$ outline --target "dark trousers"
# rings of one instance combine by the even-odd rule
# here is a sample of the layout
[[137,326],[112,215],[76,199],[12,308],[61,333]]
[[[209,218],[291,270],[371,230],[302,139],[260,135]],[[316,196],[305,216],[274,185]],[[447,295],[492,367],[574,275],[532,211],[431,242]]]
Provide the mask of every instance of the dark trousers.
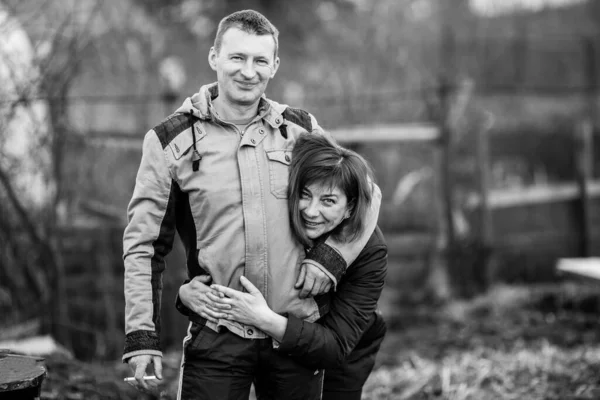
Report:
[[384,326],[379,329],[375,329],[377,336],[366,336],[360,341],[355,349],[349,354],[344,363],[336,368],[332,368],[325,371],[324,386],[322,400],[360,400],[362,393],[363,386],[374,367],[376,356],[380,348],[386,330]]
[[207,327],[202,327],[194,323],[191,329],[192,338],[185,343],[181,393],[181,400],[247,400],[253,382],[258,400],[316,400],[321,399],[323,379],[323,371],[306,368],[285,355],[281,355],[273,348],[271,339],[250,340],[241,338],[225,329],[218,333]]
[[322,397],[322,400],[361,400],[362,394],[362,389],[354,391],[330,391],[324,390]]

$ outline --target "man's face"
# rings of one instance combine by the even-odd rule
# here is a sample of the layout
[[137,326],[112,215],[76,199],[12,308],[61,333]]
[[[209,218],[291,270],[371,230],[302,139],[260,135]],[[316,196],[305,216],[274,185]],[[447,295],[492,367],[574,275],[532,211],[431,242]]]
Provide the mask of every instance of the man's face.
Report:
[[269,81],[275,74],[279,65],[279,58],[275,56],[275,41],[271,35],[257,35],[247,33],[237,28],[229,28],[222,37],[221,50],[217,54],[216,49],[211,48],[209,55],[209,62],[212,69],[216,71],[219,88],[219,96],[224,96],[223,100],[233,105],[251,106],[257,102],[265,91]]

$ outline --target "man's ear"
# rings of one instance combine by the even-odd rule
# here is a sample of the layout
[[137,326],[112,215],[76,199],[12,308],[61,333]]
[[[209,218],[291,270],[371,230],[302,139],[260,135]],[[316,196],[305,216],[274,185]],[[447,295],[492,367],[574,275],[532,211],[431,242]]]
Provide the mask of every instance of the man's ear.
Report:
[[210,66],[212,70],[216,71],[217,58],[218,56],[217,52],[214,47],[211,47],[208,56],[208,61]]
[[279,57],[276,57],[274,61],[274,66],[272,69],[270,78],[273,78],[275,75],[279,67],[280,63],[280,61]]

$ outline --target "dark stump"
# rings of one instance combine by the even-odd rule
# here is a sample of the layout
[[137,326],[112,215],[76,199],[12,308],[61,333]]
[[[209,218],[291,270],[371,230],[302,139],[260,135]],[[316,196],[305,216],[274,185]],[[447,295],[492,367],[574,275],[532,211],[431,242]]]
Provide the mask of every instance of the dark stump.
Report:
[[46,375],[46,370],[42,362],[43,358],[32,357],[8,353],[0,349],[0,397],[4,400],[12,400],[39,399],[43,380]]

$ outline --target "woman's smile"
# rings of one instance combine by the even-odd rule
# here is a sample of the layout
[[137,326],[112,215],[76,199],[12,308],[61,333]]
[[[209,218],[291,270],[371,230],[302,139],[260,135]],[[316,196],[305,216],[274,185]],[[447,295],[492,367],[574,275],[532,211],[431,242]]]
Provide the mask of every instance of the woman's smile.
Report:
[[315,227],[323,223],[321,222],[310,221],[305,219],[304,220],[305,224],[309,227]]
[[329,233],[341,223],[348,212],[348,204],[346,194],[338,187],[318,182],[307,186],[303,189],[301,197],[299,201],[299,210],[301,214],[304,228],[308,237],[313,240],[324,234]]

